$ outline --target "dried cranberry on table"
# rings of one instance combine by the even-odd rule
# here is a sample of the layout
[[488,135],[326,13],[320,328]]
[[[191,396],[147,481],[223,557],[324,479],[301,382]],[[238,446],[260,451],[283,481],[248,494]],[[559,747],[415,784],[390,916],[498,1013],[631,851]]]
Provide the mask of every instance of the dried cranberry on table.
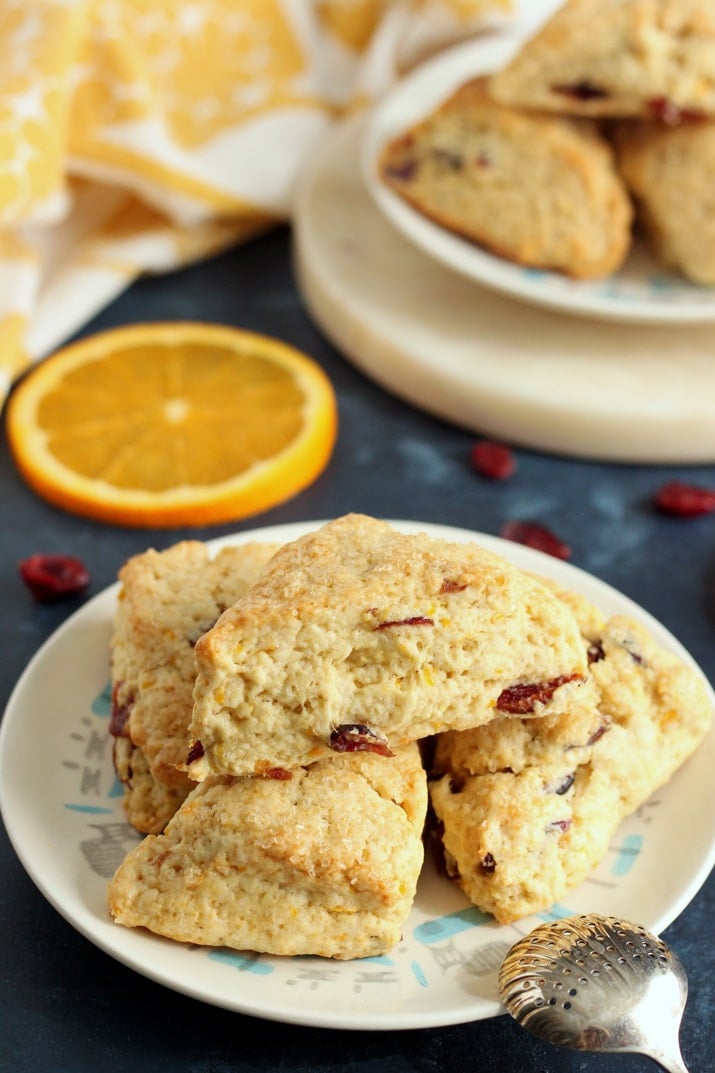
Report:
[[654,503],[661,512],[679,517],[695,517],[715,511],[715,490],[687,483],[672,480],[666,483],[659,488],[654,497]]
[[511,520],[506,522],[502,527],[500,534],[502,538],[529,546],[563,560],[568,559],[571,554],[571,547],[544,526],[536,522]]
[[36,553],[18,563],[18,569],[22,579],[36,600],[44,603],[53,602],[69,596],[82,593],[88,588],[91,578],[88,569],[79,558],[62,554],[52,554]]
[[516,460],[512,450],[508,445],[488,440],[479,440],[473,446],[470,453],[470,458],[473,468],[483,476],[493,480],[504,480],[511,476],[516,470]]

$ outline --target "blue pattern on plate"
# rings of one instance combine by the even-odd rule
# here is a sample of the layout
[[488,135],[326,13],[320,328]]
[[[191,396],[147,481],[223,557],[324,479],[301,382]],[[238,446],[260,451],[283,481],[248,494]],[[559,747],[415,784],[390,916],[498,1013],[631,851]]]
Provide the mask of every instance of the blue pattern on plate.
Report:
[[612,874],[619,876],[625,876],[631,869],[642,848],[644,840],[642,834],[632,834],[625,837],[619,847],[618,854],[614,862],[612,869]]
[[555,902],[547,911],[537,914],[540,920],[551,921],[562,919],[574,915],[572,910],[565,906]]
[[415,939],[427,945],[442,941],[468,929],[487,923],[493,922],[493,916],[483,913],[473,906],[454,913],[424,922],[415,928],[413,934]]
[[105,718],[110,716],[111,712],[111,698],[112,692],[111,685],[109,682],[104,688],[101,693],[97,695],[92,703],[91,708],[93,714]]
[[267,975],[273,972],[274,968],[271,964],[261,960],[259,955],[244,954],[221,948],[208,951],[208,957],[212,960],[224,963],[240,971],[245,971],[261,975]]

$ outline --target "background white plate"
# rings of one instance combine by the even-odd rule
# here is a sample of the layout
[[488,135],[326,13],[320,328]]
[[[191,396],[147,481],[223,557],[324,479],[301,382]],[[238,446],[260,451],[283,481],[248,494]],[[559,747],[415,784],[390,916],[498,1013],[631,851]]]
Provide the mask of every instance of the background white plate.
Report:
[[[506,928],[470,907],[460,892],[427,861],[402,943],[387,956],[343,963],[317,958],[281,958],[187,946],[111,923],[105,905],[106,881],[137,837],[126,824],[112,764],[108,725],[108,647],[117,592],[116,584],[83,605],[38,651],[12,693],[0,731],[0,805],[9,836],[25,868],[45,897],[76,929],[111,956],[161,984],[211,1004],[270,1019],[316,1026],[378,1030],[439,1026],[484,1018],[503,1012],[497,1000],[496,974],[508,946],[542,920],[578,912],[595,911],[631,918],[658,933],[676,917],[704,882],[715,860],[715,734],[710,737],[667,786],[621,826],[606,859],[580,889],[549,911]],[[614,590],[572,566],[528,548],[493,537],[444,526],[395,521],[404,532],[422,530],[454,540],[476,539],[521,567],[550,576],[585,595],[607,613],[630,613],[648,625],[658,642],[693,663],[677,641],[642,609]],[[254,539],[283,542],[322,524],[314,522],[249,531],[210,543],[212,547]]]
[[715,321],[715,288],[699,287],[671,273],[637,240],[623,267],[609,278],[593,281],[576,281],[558,273],[525,268],[494,255],[425,217],[381,181],[376,165],[383,145],[434,109],[466,80],[502,67],[532,30],[533,22],[527,26],[523,18],[508,29],[452,47],[419,67],[393,87],[369,115],[363,135],[361,154],[362,173],[370,196],[391,224],[424,253],[469,279],[518,299],[570,313],[624,321],[668,323]]

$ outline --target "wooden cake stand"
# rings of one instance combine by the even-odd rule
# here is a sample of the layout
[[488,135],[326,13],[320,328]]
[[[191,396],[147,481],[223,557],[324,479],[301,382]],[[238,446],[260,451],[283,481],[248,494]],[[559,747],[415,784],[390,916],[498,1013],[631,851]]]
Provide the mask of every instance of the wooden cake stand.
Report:
[[546,310],[493,292],[437,263],[401,236],[383,216],[369,196],[361,176],[359,148],[365,117],[359,114],[333,130],[301,177],[294,211],[294,260],[298,285],[309,312],[324,334],[351,362],[383,387],[418,407],[476,433],[547,452],[612,461],[647,463],[705,463],[715,461],[715,325],[648,325],[601,320]]

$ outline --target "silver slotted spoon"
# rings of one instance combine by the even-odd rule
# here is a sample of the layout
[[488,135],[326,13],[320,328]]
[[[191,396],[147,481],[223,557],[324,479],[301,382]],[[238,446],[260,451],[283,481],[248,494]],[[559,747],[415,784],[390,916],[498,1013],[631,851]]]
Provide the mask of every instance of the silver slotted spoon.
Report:
[[666,944],[641,926],[612,917],[587,914],[540,925],[513,945],[499,970],[500,999],[517,1022],[537,1036],[550,1043],[582,1051],[639,1053],[651,1057],[670,1073],[689,1073],[680,1053],[678,1034],[687,995],[687,977],[679,960]]

